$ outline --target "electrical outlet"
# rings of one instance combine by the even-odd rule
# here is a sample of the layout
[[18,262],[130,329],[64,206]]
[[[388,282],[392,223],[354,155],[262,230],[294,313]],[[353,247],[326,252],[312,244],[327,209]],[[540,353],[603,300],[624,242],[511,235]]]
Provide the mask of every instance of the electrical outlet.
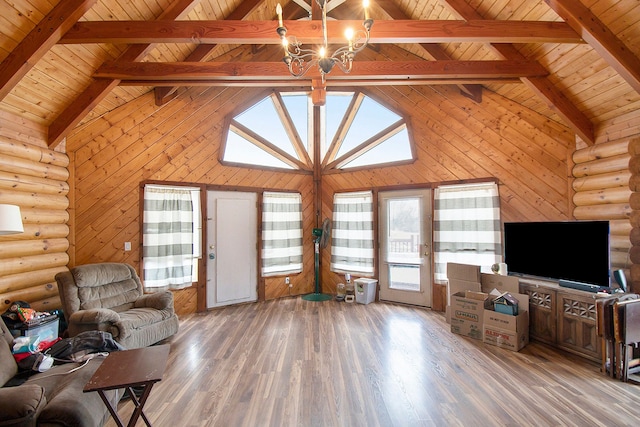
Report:
[[127,251],[131,251],[131,242],[124,242],[124,250]]
[[288,276],[286,277],[285,278],[285,284],[290,285],[291,287],[290,278]]

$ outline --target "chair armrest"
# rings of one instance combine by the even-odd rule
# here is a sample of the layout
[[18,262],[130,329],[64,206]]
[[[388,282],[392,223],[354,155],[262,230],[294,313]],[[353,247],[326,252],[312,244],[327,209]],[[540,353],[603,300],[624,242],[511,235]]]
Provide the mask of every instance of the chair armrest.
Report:
[[97,330],[111,333],[113,338],[118,338],[124,332],[122,326],[120,317],[118,313],[110,309],[102,308],[97,309],[90,309],[77,311],[70,316],[68,320],[68,328],[69,336],[75,336],[86,331]]
[[90,309],[77,311],[70,316],[69,321],[70,323],[81,324],[112,324],[120,321],[120,317],[118,313],[110,309],[101,308],[99,309]]
[[170,291],[165,291],[156,293],[146,294],[137,299],[134,304],[134,308],[153,308],[159,310],[170,310],[172,313],[174,309],[173,297],[173,293]]
[[29,385],[25,384],[20,386],[0,388],[0,424],[3,425],[35,425],[35,421],[46,404],[46,399],[43,386],[37,385]]

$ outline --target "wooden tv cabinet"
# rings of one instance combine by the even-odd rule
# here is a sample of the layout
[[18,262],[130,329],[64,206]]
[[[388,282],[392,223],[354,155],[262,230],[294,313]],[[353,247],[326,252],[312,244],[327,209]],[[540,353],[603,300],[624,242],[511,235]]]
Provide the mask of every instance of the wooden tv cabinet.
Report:
[[523,278],[519,278],[520,292],[530,296],[530,339],[540,341],[594,361],[600,363],[602,353],[601,342],[596,333],[596,294],[589,292],[559,286],[557,282]]

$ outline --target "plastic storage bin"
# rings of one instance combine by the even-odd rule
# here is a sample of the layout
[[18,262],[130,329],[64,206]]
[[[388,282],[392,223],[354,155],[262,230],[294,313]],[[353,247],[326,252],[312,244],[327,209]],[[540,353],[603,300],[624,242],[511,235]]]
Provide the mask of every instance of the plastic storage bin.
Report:
[[369,304],[375,300],[376,291],[377,287],[377,279],[362,278],[354,280],[355,288],[355,299],[357,303],[365,304]]
[[50,341],[54,340],[58,338],[59,324],[59,318],[55,318],[48,321],[39,324],[35,326],[27,327],[22,327],[18,329],[11,330],[11,332],[14,337],[23,336],[38,336],[40,339],[40,341]]

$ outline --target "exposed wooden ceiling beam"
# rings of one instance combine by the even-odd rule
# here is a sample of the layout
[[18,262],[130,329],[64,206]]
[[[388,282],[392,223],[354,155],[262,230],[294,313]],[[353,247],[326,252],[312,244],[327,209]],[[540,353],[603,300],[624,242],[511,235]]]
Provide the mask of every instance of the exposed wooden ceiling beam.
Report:
[[[243,19],[256,9],[256,7],[263,2],[260,0],[245,0],[225,19],[232,20],[241,20]],[[199,62],[205,60],[217,45],[213,44],[200,44],[185,58],[185,62]],[[175,87],[156,87],[154,90],[155,103],[159,106],[163,105],[171,99],[172,99],[176,89]]]
[[[111,90],[117,86],[121,82],[114,80],[102,80],[95,81],[88,87],[68,106],[59,114],[49,127],[48,134],[48,146],[53,147],[59,144],[69,131],[75,126],[96,106],[108,95]],[[180,17],[185,13],[192,9],[200,0],[175,0],[171,6],[160,15],[159,19],[173,20]],[[138,44],[129,47],[122,53],[119,59],[127,61],[133,61],[138,60],[144,57],[152,45],[148,44]]]
[[[65,35],[59,43],[104,43],[125,44],[148,43],[210,43],[243,44],[277,44],[282,43],[276,32],[277,23],[273,21],[232,21],[226,20],[204,21],[172,21],[164,19],[153,21],[111,21],[77,22]],[[533,21],[493,21],[489,20],[459,21],[380,20],[375,22],[371,32],[371,43],[433,43],[456,42],[535,43],[583,43],[582,39],[566,23]],[[301,43],[317,43],[322,41],[322,27],[319,20],[310,21],[284,21],[289,36],[295,36]],[[337,43],[344,44],[344,33],[347,28],[362,28],[362,21],[351,20],[343,21],[327,21],[327,29],[330,44]]]
[[636,92],[640,93],[640,58],[634,55],[616,35],[585,6],[580,1],[554,0],[544,0],[548,5],[561,17],[599,54],[619,73]]
[[[384,10],[392,19],[396,20],[409,19],[409,18],[399,7],[395,1],[385,0],[377,0],[376,4]],[[449,60],[454,59],[439,44],[429,43],[422,43],[418,45],[424,49],[426,53],[430,56],[432,60]],[[468,97],[478,103],[482,102],[482,86],[478,84],[471,85],[469,84],[460,84],[458,86],[462,94]]]
[[[535,94],[545,101],[549,108],[551,109],[563,119],[580,138],[590,145],[595,144],[595,134],[593,125],[589,119],[557,88],[553,84],[548,78],[531,78],[523,77],[522,82],[526,84]],[[452,11],[457,14],[460,18],[468,20],[480,20],[484,18],[471,6],[464,0],[446,0]],[[512,44],[505,44],[495,43],[490,45],[496,53],[508,60],[521,60],[525,58]]]
[[95,4],[98,0],[69,0],[59,3],[40,21],[0,64],[0,100],[4,99],[36,63],[44,56],[47,51],[58,42],[66,31]]
[[[537,61],[501,61],[357,61],[351,73],[345,74],[337,71],[327,76],[327,80],[360,80],[364,79],[376,82],[388,80],[439,79],[497,79],[521,77],[542,77],[549,74]],[[227,81],[240,80],[244,81],[261,80],[284,80],[294,84],[298,80],[290,74],[286,66],[280,62],[219,62],[189,63],[181,62],[171,63],[115,61],[103,64],[94,74],[94,78],[102,78],[122,80],[151,81],[214,81],[220,79]],[[306,75],[307,78],[320,77],[318,68],[311,67]]]
[[[192,86],[223,87],[286,88],[290,91],[308,91],[317,85],[312,81],[319,81],[319,78],[300,78],[293,81],[289,78],[270,78],[266,75],[264,79],[226,79],[221,77],[209,79],[203,77],[198,80],[179,79],[165,80],[123,80],[119,81],[119,86],[144,86],[163,87]],[[384,80],[373,80],[366,78],[353,76],[347,80],[329,80],[324,83],[327,88],[350,88],[354,89],[368,86],[445,85],[456,85],[465,84],[469,85],[498,83],[505,84],[517,84],[522,83],[520,79],[515,77],[464,78],[460,77],[454,78],[441,78],[429,77],[409,79],[396,77],[390,77]]]

